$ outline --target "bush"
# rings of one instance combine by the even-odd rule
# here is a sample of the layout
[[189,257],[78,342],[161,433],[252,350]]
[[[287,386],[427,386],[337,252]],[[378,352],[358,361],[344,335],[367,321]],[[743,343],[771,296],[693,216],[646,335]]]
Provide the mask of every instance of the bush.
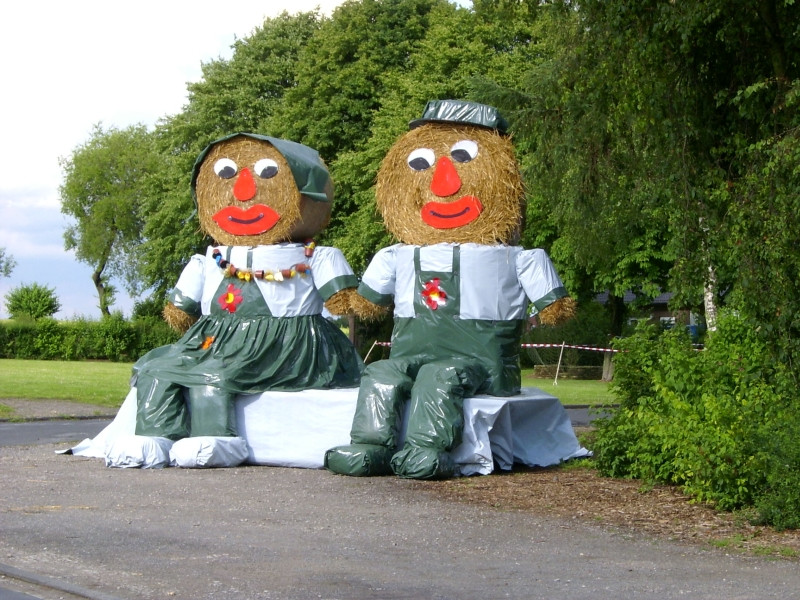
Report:
[[99,321],[80,319],[74,321],[64,322],[46,318],[35,321],[28,319],[13,320],[0,324],[0,358],[52,359],[65,360],[97,360],[134,361],[152,348],[174,342],[180,337],[162,319],[150,318],[131,322],[125,321],[120,313],[116,313]]
[[137,321],[143,319],[156,318],[160,320],[162,319],[162,312],[165,306],[166,300],[162,298],[155,298],[151,297],[135,302],[132,311],[132,320]]
[[35,320],[46,317],[50,317],[60,310],[61,306],[54,289],[39,284],[35,283],[32,284],[24,284],[8,292],[5,297],[7,311],[13,319],[29,317]]
[[747,506],[758,506],[765,521],[786,527],[797,527],[800,490],[800,451],[795,448],[800,428],[800,418],[793,407],[791,379],[781,365],[772,361],[767,345],[747,323],[736,315],[722,315],[716,333],[708,338],[705,352],[694,351],[689,337],[682,331],[659,332],[653,326],[640,326],[634,336],[619,341],[612,389],[621,406],[609,420],[599,421],[594,449],[599,470],[606,475],[675,484],[696,499],[727,510]]

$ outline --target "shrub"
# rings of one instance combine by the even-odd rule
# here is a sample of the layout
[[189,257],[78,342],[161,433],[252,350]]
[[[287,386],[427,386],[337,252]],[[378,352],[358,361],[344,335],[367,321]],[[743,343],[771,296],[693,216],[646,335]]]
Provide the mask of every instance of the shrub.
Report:
[[132,359],[131,352],[134,348],[134,344],[136,337],[136,333],[133,327],[127,323],[120,312],[115,312],[110,315],[103,318],[100,322],[100,329],[103,340],[103,354],[108,358],[115,361],[128,360]]
[[734,315],[723,315],[719,321],[717,332],[708,338],[705,351],[695,352],[687,335],[679,331],[660,332],[650,326],[641,326],[631,338],[619,341],[612,389],[620,403],[620,408],[610,419],[599,422],[594,448],[599,468],[603,474],[676,484],[695,499],[726,509],[758,504],[768,522],[789,521],[787,511],[797,507],[800,490],[800,477],[787,479],[786,474],[800,465],[800,452],[794,449],[800,426],[800,418],[788,419],[791,412],[790,386],[780,382],[790,380],[780,366],[773,363],[767,345],[744,320]]
[[174,342],[179,336],[162,319],[150,318],[131,322],[125,321],[119,312],[99,321],[82,319],[66,322],[44,319],[36,321],[29,319],[13,320],[0,324],[0,358],[133,361],[154,347]]
[[35,320],[46,317],[50,317],[60,310],[61,306],[54,289],[36,283],[31,284],[24,284],[13,289],[5,295],[7,311],[14,320],[26,316]]

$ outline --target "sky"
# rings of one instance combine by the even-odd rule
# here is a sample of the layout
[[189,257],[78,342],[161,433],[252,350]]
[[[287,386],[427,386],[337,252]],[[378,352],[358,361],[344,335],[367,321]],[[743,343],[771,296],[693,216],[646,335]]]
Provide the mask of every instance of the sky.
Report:
[[[0,69],[2,122],[0,152],[0,245],[18,263],[9,278],[0,278],[0,318],[8,318],[4,297],[11,289],[35,283],[52,288],[62,305],[56,319],[99,318],[98,299],[91,277],[91,267],[76,260],[73,253],[64,251],[63,232],[69,221],[60,211],[59,190],[64,175],[58,159],[69,157],[76,148],[88,141],[94,124],[122,129],[139,122],[151,128],[160,118],[180,113],[186,102],[186,83],[201,80],[201,63],[230,56],[234,40],[246,37],[267,18],[319,8],[326,15],[344,0],[143,0],[122,3],[105,0],[44,0],[34,3],[13,2],[4,6],[0,29]],[[118,282],[117,302],[112,308],[130,316],[133,301]]]

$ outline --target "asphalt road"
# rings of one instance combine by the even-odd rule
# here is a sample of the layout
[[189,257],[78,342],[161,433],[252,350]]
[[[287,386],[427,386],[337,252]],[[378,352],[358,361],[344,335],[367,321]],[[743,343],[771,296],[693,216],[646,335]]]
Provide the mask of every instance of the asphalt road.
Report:
[[[574,519],[559,519],[444,501],[433,492],[431,483],[389,478],[347,478],[321,470],[245,466],[228,469],[108,469],[101,460],[55,454],[66,447],[61,440],[4,446],[0,452],[0,588],[0,594],[23,593],[42,599],[258,599],[287,600],[317,598],[358,600],[377,599],[563,599],[634,598],[666,600],[679,598],[738,599],[800,598],[800,572],[797,561],[747,557],[716,549],[673,543]],[[102,423],[76,422],[90,435]]]

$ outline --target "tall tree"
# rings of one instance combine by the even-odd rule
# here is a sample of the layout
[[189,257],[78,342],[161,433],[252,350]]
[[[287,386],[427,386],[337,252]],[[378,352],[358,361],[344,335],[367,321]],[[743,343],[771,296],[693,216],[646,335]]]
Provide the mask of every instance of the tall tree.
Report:
[[[654,0],[632,3],[622,0],[591,0],[579,3],[552,3],[540,60],[534,62],[528,77],[513,90],[496,90],[497,103],[511,108],[518,140],[530,150],[529,183],[541,195],[532,207],[540,216],[551,220],[547,232],[558,235],[553,250],[562,261],[574,265],[573,277],[585,279],[587,291],[611,290],[614,295],[631,288],[651,295],[666,284],[682,307],[700,307],[704,290],[712,308],[738,276],[729,234],[731,194],[746,165],[741,150],[758,141],[780,119],[770,106],[780,106],[782,78],[791,75],[796,48],[797,7],[791,2],[708,1],[683,3]],[[743,92],[756,83],[762,93],[752,96]]]
[[383,82],[387,73],[403,68],[430,25],[430,12],[435,5],[446,4],[446,0],[348,0],[334,11],[332,17],[324,22],[312,40],[302,51],[297,73],[297,85],[287,92],[284,103],[275,123],[289,139],[300,140],[318,150],[326,161],[331,161],[339,153],[361,147],[368,138],[373,116],[384,90]]
[[78,259],[94,268],[91,277],[99,299],[101,315],[109,315],[114,291],[109,282],[112,275],[120,278],[132,294],[139,292],[141,281],[138,256],[143,221],[140,209],[140,200],[147,188],[147,181],[155,169],[159,157],[153,152],[150,134],[144,126],[138,125],[123,129],[110,128],[106,130],[98,123],[87,142],[75,149],[70,157],[60,161],[65,175],[60,190],[62,213],[73,218],[75,222],[66,228],[64,236],[66,250],[74,250]]

